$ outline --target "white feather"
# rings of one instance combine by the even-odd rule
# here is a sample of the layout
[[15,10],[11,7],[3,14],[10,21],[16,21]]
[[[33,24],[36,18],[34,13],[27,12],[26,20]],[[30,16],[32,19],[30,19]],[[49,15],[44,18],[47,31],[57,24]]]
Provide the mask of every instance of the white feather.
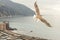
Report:
[[37,17],[36,19],[36,15],[33,16],[34,21],[39,22],[40,21]]

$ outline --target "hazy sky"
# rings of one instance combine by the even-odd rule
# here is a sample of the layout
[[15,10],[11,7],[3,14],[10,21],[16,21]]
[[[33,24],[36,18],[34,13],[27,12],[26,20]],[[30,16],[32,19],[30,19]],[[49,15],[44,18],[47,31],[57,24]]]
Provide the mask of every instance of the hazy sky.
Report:
[[[41,11],[41,14],[48,14],[59,15],[60,13],[60,0],[37,0],[37,4],[38,4]],[[36,0],[25,0],[27,1],[21,0],[10,0],[17,3],[23,4],[30,8],[34,10],[34,6],[33,5],[35,1]]]

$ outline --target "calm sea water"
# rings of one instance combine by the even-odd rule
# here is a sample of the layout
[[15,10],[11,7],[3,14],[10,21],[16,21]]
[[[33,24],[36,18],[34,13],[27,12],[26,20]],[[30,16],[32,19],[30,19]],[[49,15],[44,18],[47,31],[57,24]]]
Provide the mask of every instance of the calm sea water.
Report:
[[[53,15],[48,15],[43,17],[45,17],[45,19],[53,26],[50,28],[45,25],[45,24],[40,21],[41,22],[37,22],[33,20],[33,16],[16,16],[10,17],[0,18],[0,22],[5,21],[6,20],[10,22],[10,27],[19,29],[17,31],[13,31],[21,34],[30,35],[28,36],[33,36],[37,37],[50,39],[53,40],[60,40],[60,30],[59,32],[60,28],[59,25],[60,27],[59,23],[60,23],[59,19],[60,20],[58,15],[58,17]],[[31,33],[31,31],[32,31],[32,32]]]

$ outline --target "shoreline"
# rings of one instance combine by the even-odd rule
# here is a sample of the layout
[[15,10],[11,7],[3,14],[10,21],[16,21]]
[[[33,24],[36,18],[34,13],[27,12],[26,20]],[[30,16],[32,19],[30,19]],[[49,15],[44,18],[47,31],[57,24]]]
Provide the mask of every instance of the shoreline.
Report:
[[[24,34],[18,34],[18,33],[14,33],[14,32],[8,31],[8,30],[2,31],[0,30],[1,33],[0,34],[2,33],[3,36],[4,38],[4,34],[5,36],[9,36],[9,37],[7,37],[6,39],[10,38],[9,40],[11,40],[12,39],[12,40],[22,39],[22,40],[48,40],[43,38],[39,38],[39,37],[32,37],[32,36],[24,35]],[[11,37],[13,37],[11,38]],[[1,36],[0,37],[1,37]],[[13,38],[13,39],[12,38]]]

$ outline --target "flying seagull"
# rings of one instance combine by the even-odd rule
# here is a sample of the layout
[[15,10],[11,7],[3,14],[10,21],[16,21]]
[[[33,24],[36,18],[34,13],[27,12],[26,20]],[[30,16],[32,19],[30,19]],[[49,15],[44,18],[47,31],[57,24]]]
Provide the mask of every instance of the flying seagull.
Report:
[[38,20],[42,22],[48,26],[49,27],[51,27],[51,25],[44,19],[40,13],[40,11],[36,2],[36,0],[34,4],[35,10],[36,11],[34,17]]

